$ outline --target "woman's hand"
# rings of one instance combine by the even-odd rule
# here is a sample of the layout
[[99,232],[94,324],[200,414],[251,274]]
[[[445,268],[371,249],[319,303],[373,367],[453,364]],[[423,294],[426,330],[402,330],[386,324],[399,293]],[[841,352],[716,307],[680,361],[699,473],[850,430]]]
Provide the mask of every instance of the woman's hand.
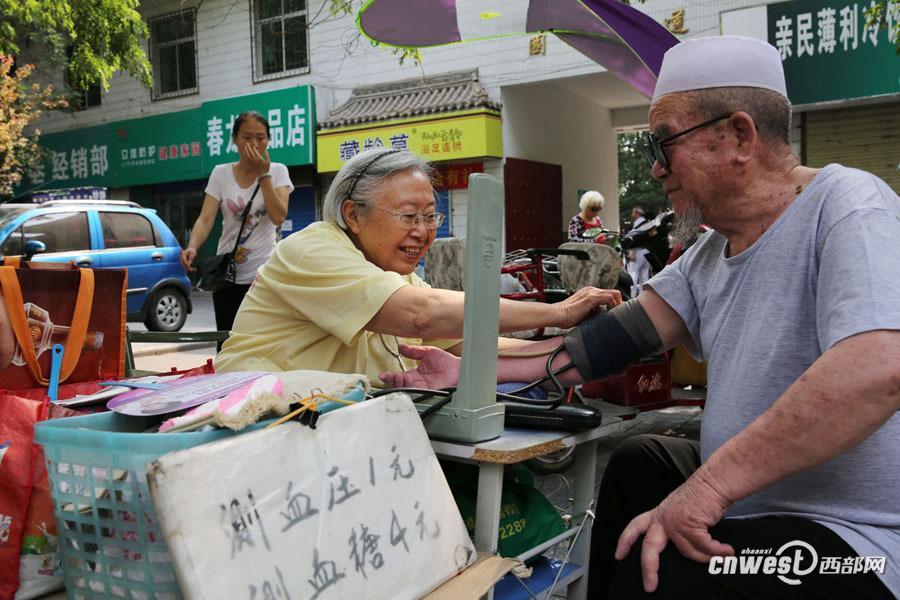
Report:
[[458,382],[460,365],[460,359],[447,352],[435,347],[411,346],[401,344],[398,349],[402,355],[420,362],[416,369],[403,372],[384,372],[378,375],[387,388],[415,388],[438,389],[455,386]]
[[249,167],[251,173],[257,178],[262,176],[268,174],[271,162],[266,148],[263,148],[261,154],[253,145],[249,143],[243,146],[243,151],[242,156]]
[[180,256],[179,256],[181,264],[185,270],[185,271],[189,273],[197,270],[191,265],[196,257],[197,251],[195,248],[189,246],[189,247],[181,251]]
[[560,316],[558,327],[563,328],[574,327],[586,318],[604,307],[610,309],[622,303],[621,293],[617,290],[607,290],[590,287],[586,287],[576,291],[573,295],[565,300],[554,305],[560,309]]

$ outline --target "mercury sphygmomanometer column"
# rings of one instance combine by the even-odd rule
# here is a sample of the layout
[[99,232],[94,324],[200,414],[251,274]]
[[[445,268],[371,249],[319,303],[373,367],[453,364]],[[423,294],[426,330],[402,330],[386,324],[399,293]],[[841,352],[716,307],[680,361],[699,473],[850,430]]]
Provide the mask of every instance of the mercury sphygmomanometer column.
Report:
[[[462,358],[458,386],[452,397],[452,401],[426,419],[425,427],[432,437],[472,443],[496,438],[502,433],[504,424],[504,405],[496,401],[497,359],[497,339],[499,332],[499,296],[504,200],[503,184],[496,178],[485,174],[477,173],[469,176],[467,227],[464,280],[465,297]],[[434,402],[417,404],[422,410]]]

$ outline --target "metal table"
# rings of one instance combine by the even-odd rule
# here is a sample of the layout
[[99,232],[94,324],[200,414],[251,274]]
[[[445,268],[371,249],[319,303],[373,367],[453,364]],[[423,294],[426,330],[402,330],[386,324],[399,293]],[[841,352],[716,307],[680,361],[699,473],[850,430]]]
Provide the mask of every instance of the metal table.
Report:
[[[618,418],[610,418],[597,428],[577,433],[514,429],[505,429],[500,437],[490,441],[470,444],[432,439],[432,447],[438,456],[446,459],[473,463],[479,466],[474,544],[478,551],[496,553],[498,546],[499,523],[504,466],[574,447],[576,451],[573,517],[570,530],[521,556],[527,558],[542,553],[552,545],[575,535],[594,499],[598,440],[619,431],[623,421]],[[590,554],[591,528],[588,522],[579,535],[569,560],[578,568],[558,580],[557,588],[567,587],[568,598],[582,600],[586,599],[587,585],[583,576]]]

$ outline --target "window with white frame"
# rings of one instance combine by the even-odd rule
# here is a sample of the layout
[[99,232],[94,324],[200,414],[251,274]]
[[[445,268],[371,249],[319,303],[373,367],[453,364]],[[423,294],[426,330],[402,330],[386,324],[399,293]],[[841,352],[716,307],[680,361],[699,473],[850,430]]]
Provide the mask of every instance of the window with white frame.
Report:
[[150,19],[151,55],[154,77],[153,98],[159,99],[190,94],[197,92],[196,15],[194,8]]
[[290,75],[308,70],[308,49],[306,0],[253,0],[255,50],[254,79],[258,81]]

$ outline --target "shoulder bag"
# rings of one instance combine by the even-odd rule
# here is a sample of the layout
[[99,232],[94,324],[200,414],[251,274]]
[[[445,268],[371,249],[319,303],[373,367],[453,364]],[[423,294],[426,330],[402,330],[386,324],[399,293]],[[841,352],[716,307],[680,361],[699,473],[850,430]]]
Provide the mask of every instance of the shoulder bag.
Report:
[[227,285],[235,282],[236,274],[236,266],[234,258],[240,241],[246,219],[259,188],[258,183],[240,218],[240,229],[234,247],[230,252],[216,255],[205,260],[201,268],[201,281],[199,286],[202,290],[215,293]]

